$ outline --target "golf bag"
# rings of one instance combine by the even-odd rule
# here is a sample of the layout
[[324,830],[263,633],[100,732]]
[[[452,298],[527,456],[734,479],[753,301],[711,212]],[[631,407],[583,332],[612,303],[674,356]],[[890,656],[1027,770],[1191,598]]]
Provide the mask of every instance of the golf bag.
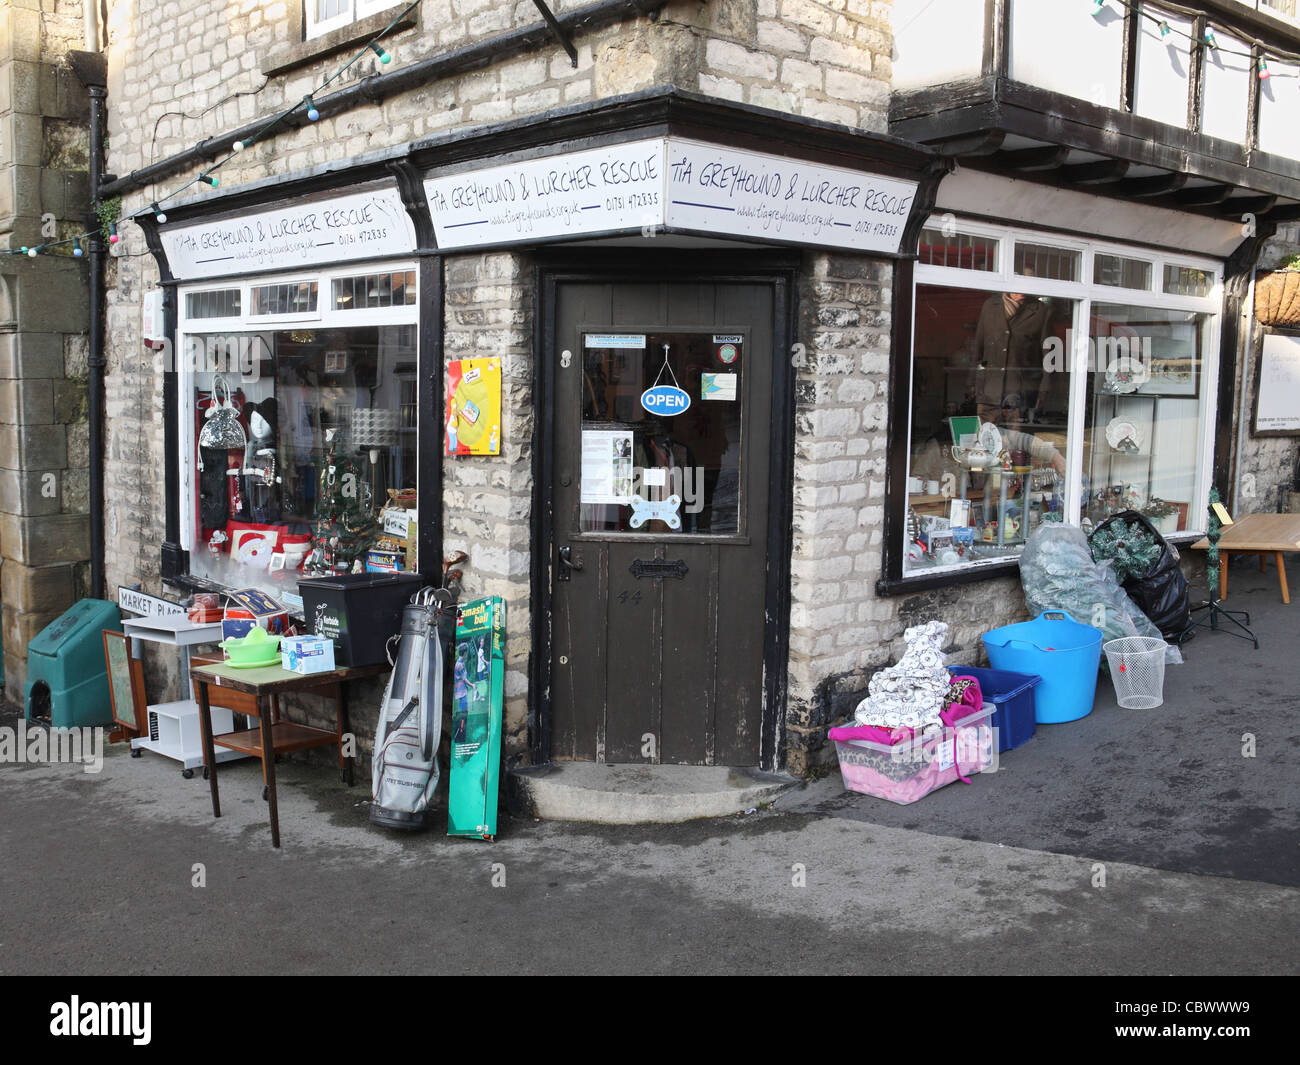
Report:
[[383,698],[372,755],[372,798],[370,822],[388,827],[419,830],[426,827],[427,810],[439,780],[438,753],[442,722],[443,676],[443,647],[438,622],[452,607],[446,592],[447,602],[439,601],[433,589],[422,589],[404,609],[397,658]]

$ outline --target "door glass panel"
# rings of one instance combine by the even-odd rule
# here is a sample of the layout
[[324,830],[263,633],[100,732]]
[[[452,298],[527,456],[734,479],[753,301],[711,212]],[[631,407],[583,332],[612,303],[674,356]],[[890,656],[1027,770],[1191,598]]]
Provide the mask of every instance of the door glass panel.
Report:
[[[580,529],[582,533],[699,534],[732,535],[740,532],[741,413],[745,350],[744,335],[713,332],[584,334],[582,355],[583,395],[581,462]],[[654,412],[643,406],[643,394],[655,390],[647,398]]]

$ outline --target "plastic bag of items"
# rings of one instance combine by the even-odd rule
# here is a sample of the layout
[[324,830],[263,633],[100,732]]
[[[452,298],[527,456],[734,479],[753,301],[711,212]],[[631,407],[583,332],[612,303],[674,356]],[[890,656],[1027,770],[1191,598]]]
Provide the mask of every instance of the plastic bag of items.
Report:
[[[1145,636],[1163,639],[1161,632],[1124,591],[1117,580],[1110,561],[1094,562],[1085,532],[1078,527],[1060,523],[1048,523],[1039,526],[1030,536],[1020,560],[1020,577],[1029,612],[1034,617],[1046,610],[1063,610],[1076,620],[1100,628],[1106,640],[1129,636]],[[1183,660],[1177,646],[1167,645],[1166,664],[1181,664]]]

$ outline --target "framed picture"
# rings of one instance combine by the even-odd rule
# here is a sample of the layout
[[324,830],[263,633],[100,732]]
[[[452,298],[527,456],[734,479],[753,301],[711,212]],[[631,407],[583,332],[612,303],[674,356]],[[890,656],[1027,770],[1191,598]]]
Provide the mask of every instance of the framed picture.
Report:
[[121,631],[104,630],[102,634],[112,708],[112,715],[115,722],[130,733],[140,735],[147,732],[147,711],[142,661],[132,656],[130,638]]

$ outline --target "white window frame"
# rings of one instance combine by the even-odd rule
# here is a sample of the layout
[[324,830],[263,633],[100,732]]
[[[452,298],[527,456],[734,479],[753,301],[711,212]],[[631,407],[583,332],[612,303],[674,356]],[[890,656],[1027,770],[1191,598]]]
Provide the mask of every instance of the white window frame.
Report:
[[[403,325],[416,328],[417,344],[420,313],[419,269],[414,260],[352,262],[325,270],[284,272],[237,279],[214,278],[178,286],[177,301],[178,315],[176,355],[178,401],[175,408],[180,451],[178,473],[181,504],[180,525],[181,545],[194,549],[194,496],[197,486],[193,441],[194,428],[193,395],[195,374],[185,355],[190,336],[218,333],[255,334],[306,325],[324,329]],[[415,302],[391,307],[338,309],[333,306],[332,280],[372,273],[415,273]],[[252,289],[263,285],[309,282],[318,282],[318,310],[312,314],[250,315]],[[241,316],[220,318],[189,318],[186,295],[200,290],[241,288]],[[437,386],[423,381],[417,370],[417,411],[422,388]],[[438,429],[416,426],[422,432]],[[417,431],[417,454],[420,435]]]
[[[1210,315],[1210,326],[1202,366],[1202,386],[1199,392],[1200,443],[1194,493],[1188,515],[1188,529],[1169,538],[1188,543],[1205,535],[1209,492],[1213,478],[1213,447],[1218,394],[1219,351],[1223,308],[1223,263],[1218,260],[1105,241],[1091,241],[1050,231],[1001,225],[958,218],[956,233],[999,240],[997,270],[985,271],[916,263],[913,281],[913,308],[919,285],[1015,292],[1072,300],[1074,304],[1073,335],[1086,343],[1092,307],[1095,302],[1134,304],[1161,310],[1186,310]],[[1083,431],[1087,402],[1087,373],[1072,373],[1068,421],[1066,521],[1077,526],[1082,513]],[[1079,281],[1068,282],[1016,274],[1013,266],[1016,241],[1080,252]],[[1094,283],[1094,257],[1098,253],[1141,259],[1152,264],[1150,289],[1132,289]],[[1186,266],[1209,272],[1214,282],[1204,298],[1163,293],[1164,265]],[[956,574],[973,569],[1006,565],[1006,557],[924,569],[923,575]],[[910,364],[908,368],[908,395],[915,390],[915,317],[913,313]],[[952,215],[931,215],[923,228],[936,229],[953,225]],[[912,406],[909,402],[906,441],[912,440]],[[904,564],[903,580],[923,574],[907,572]]]
[[374,14],[398,7],[400,0],[348,0],[339,14],[322,19],[317,17],[320,0],[303,0],[305,7],[305,38],[310,40]]

